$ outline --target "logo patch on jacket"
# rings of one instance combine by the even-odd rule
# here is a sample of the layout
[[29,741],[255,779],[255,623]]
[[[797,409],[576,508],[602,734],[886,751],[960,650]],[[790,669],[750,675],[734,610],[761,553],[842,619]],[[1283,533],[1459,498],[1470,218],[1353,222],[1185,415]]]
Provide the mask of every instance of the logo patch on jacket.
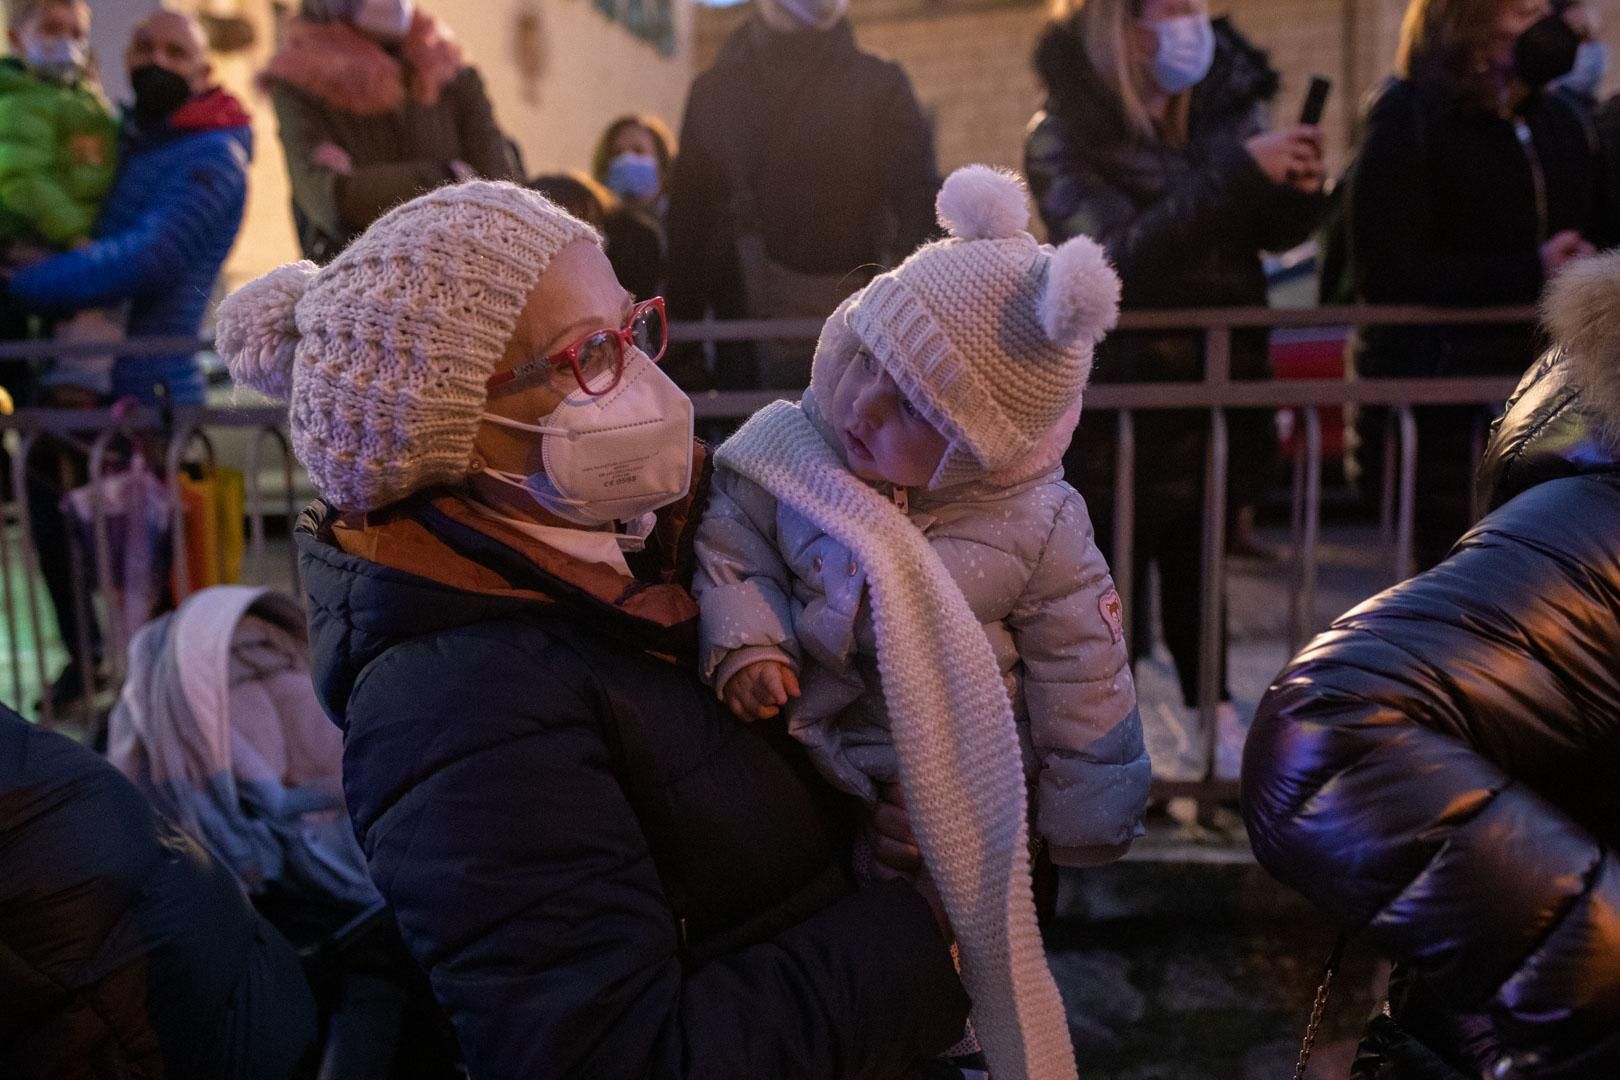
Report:
[[1123,611],[1121,599],[1117,589],[1111,587],[1099,599],[1098,603],[1100,615],[1108,626],[1114,643],[1121,643],[1124,638]]
[[107,156],[104,141],[98,136],[91,134],[80,134],[72,137],[69,141],[70,154],[74,164],[81,166],[105,166]]

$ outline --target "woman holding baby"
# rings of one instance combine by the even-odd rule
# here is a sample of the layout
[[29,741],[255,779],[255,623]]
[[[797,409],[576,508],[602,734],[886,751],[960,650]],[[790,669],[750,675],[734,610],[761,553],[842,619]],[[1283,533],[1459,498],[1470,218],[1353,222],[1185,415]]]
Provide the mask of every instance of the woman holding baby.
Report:
[[[692,405],[656,366],[668,341],[661,300],[632,298],[616,280],[595,232],[531,191],[478,181],[424,195],[384,216],[328,267],[288,265],[243,289],[221,309],[220,347],[238,380],[290,401],[294,445],[322,497],[299,523],[318,692],[345,734],[345,788],[372,875],[456,1027],[473,1076],[906,1077],[963,1040],[970,985],[985,1051],[1024,1054],[1027,1076],[1073,1076],[1067,1032],[1033,932],[1028,853],[1046,844],[1084,862],[1119,854],[1134,834],[1148,780],[1122,642],[1084,512],[1056,474],[1095,341],[1112,318],[1118,283],[1093,249],[1054,253],[1027,237],[1024,193],[1003,176],[946,240],[992,268],[991,296],[1019,311],[1028,359],[1062,375],[1063,400],[997,400],[975,415],[955,390],[897,393],[898,364],[863,351],[853,315],[829,377],[871,442],[837,443],[814,406],[779,430],[824,441],[806,471],[893,542],[894,562],[869,540],[848,539],[878,561],[838,594],[875,607],[882,640],[855,647],[850,671],[866,672],[919,641],[891,627],[910,608],[893,598],[895,575],[920,567],[934,633],[967,627],[951,660],[989,733],[959,757],[1008,782],[959,821],[930,800],[907,816],[890,774],[861,802],[766,708],[740,720],[698,676],[700,639],[712,653],[718,625],[687,592],[711,468],[692,436]],[[896,408],[932,469],[907,475],[918,509],[853,455],[886,453],[876,421]],[[989,904],[929,872],[965,820],[988,861]],[[961,557],[1006,542],[995,596],[964,597]],[[729,470],[791,505],[754,466],[773,458],[772,429],[757,429]],[[786,639],[748,639],[793,683],[823,679]],[[946,504],[965,494],[1041,531],[974,526]],[[893,720],[901,783],[917,753],[916,726]],[[926,679],[884,684],[897,715]],[[932,519],[943,520],[956,560],[932,553]],[[710,537],[704,575],[712,583],[731,579]],[[1048,781],[1032,832],[1024,791]],[[881,296],[890,304],[918,282],[899,278]],[[1024,644],[1037,652],[1033,679],[1015,657]],[[836,532],[813,501],[803,518]],[[848,625],[870,638],[871,612]]]

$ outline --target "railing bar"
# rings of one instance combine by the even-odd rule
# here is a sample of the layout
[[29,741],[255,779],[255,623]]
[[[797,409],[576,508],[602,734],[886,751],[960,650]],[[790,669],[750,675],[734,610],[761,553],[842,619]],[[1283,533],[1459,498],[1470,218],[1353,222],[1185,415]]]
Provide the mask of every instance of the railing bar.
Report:
[[[76,615],[76,633],[79,659],[78,670],[81,692],[80,705],[83,716],[86,741],[93,741],[95,724],[95,667],[90,627],[97,616],[85,584],[84,551],[75,524],[63,516],[63,529],[68,549],[71,599]],[[64,453],[57,456],[59,488],[64,497],[73,487],[72,465]],[[55,509],[61,513],[60,505]]]
[[1204,524],[1202,542],[1202,576],[1199,703],[1204,739],[1204,780],[1216,780],[1217,716],[1221,693],[1221,676],[1223,665],[1223,638],[1224,556],[1226,521],[1226,482],[1229,450],[1227,421],[1224,410],[1211,409],[1210,435],[1206,469]]
[[[9,659],[11,667],[14,708],[20,713],[25,707],[25,696],[13,576],[15,565],[12,554],[10,509],[0,517],[0,577],[6,621]],[[25,492],[15,491],[12,505],[19,515],[26,513],[27,505]]]
[[1415,532],[1415,496],[1417,463],[1419,450],[1419,433],[1412,408],[1402,406],[1397,413],[1400,430],[1400,465],[1399,506],[1396,529],[1396,577],[1398,582],[1410,579],[1413,570]]
[[1390,410],[1383,424],[1382,469],[1380,476],[1379,504],[1380,508],[1380,545],[1391,549],[1395,541],[1395,524],[1398,452],[1398,418],[1395,410]]
[[[1232,382],[1215,387],[1201,382],[1095,384],[1087,390],[1087,410],[1096,411],[1159,409],[1264,408],[1359,405],[1499,405],[1514,391],[1512,379],[1489,378],[1481,379],[1384,379],[1347,382],[1335,379]],[[0,430],[38,430],[61,434],[72,431],[97,432],[127,424],[133,430],[158,430],[164,425],[154,411],[138,409],[119,419],[104,411],[26,409],[0,419]],[[712,391],[693,394],[694,409],[699,419],[720,419],[746,416],[772,401],[796,395],[797,391]],[[176,422],[219,428],[253,428],[285,424],[286,408],[254,407],[176,410]]]
[[1302,602],[1305,551],[1303,542],[1306,456],[1301,445],[1303,422],[1303,415],[1314,410],[1292,410],[1293,423],[1294,451],[1290,507],[1290,554],[1289,609],[1287,640],[1287,650],[1290,656],[1298,652],[1301,635],[1300,628],[1303,623]]
[[260,505],[259,460],[261,443],[267,429],[261,429],[249,443],[244,471],[244,492],[247,505],[249,537],[249,557],[253,583],[262,584],[268,579],[267,555],[264,522]]
[[276,428],[283,450],[283,463],[286,515],[286,526],[291,575],[291,584],[296,597],[303,598],[304,590],[296,537],[296,527],[299,510],[295,486],[296,459],[287,436],[278,428]]
[[[217,476],[217,462],[212,441],[199,426],[177,427],[169,447],[166,464],[173,507],[172,512],[171,545],[176,607],[182,604],[191,594],[189,567],[186,562],[186,555],[183,493],[180,472],[184,456],[193,441],[201,442],[206,452],[207,477]],[[210,522],[201,522],[203,528],[209,528]]]
[[133,434],[113,430],[100,434],[92,445],[88,460],[88,468],[92,513],[92,538],[99,589],[108,607],[108,633],[111,646],[108,674],[115,688],[122,683],[128,643],[124,636],[127,620],[128,581],[124,590],[119,590],[114,582],[111,564],[111,546],[103,487],[107,451],[112,440],[122,435],[135,445]]
[[1123,409],[1117,418],[1116,439],[1116,465],[1113,534],[1113,557],[1110,569],[1120,602],[1127,654],[1131,653],[1133,603],[1135,584],[1134,578],[1135,562],[1134,556],[1136,445],[1133,412]]
[[[13,488],[23,500],[22,512],[19,516],[22,545],[24,591],[34,635],[35,659],[41,703],[40,721],[48,727],[54,724],[54,706],[51,700],[45,658],[43,623],[40,613],[36,578],[41,575],[27,498],[27,462],[40,436],[36,431],[22,434],[16,455],[12,458]],[[24,704],[19,699],[19,712]]]
[[1307,465],[1305,495],[1303,556],[1300,606],[1304,620],[1298,631],[1300,646],[1316,629],[1316,595],[1320,554],[1320,538],[1322,495],[1323,443],[1320,415],[1314,408],[1306,411],[1306,449]]
[[[1540,319],[1539,310],[1530,306],[1483,308],[1442,308],[1418,305],[1335,305],[1300,309],[1275,309],[1264,307],[1196,308],[1125,312],[1119,318],[1119,330],[1224,329],[1258,328],[1331,330],[1354,326],[1435,326],[1534,323]],[[701,342],[791,340],[816,340],[825,322],[820,317],[768,320],[681,321],[670,324],[670,340],[677,342]],[[58,358],[106,354],[109,343],[29,341],[0,343],[0,360],[43,361]],[[212,352],[216,343],[210,338],[156,336],[130,338],[112,345],[119,355],[130,358]]]

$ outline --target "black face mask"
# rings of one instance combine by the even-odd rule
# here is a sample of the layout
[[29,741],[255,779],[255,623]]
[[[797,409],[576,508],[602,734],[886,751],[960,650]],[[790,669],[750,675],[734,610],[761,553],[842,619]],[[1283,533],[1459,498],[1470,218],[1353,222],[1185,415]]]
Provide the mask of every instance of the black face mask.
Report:
[[164,121],[191,98],[190,85],[183,77],[155,64],[146,64],[130,71],[130,81],[134,96],[134,113],[138,122],[147,125]]
[[1569,73],[1573,68],[1581,38],[1560,15],[1552,14],[1532,25],[1515,41],[1514,62],[1515,73],[1530,86],[1543,86]]

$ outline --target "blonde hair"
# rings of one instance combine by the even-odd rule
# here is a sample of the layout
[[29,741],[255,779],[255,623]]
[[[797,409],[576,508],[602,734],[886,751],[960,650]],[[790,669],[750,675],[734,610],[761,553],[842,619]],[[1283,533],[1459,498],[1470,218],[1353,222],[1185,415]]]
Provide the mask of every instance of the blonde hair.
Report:
[[1058,21],[1072,21],[1093,70],[1116,97],[1128,129],[1140,138],[1165,142],[1176,147],[1187,142],[1191,93],[1185,92],[1171,96],[1163,121],[1156,121],[1146,103],[1146,74],[1131,61],[1132,39],[1142,0],[1054,0],[1053,17]]
[[18,30],[29,22],[42,10],[48,7],[66,7],[91,9],[88,0],[5,0],[6,25],[9,30]]

